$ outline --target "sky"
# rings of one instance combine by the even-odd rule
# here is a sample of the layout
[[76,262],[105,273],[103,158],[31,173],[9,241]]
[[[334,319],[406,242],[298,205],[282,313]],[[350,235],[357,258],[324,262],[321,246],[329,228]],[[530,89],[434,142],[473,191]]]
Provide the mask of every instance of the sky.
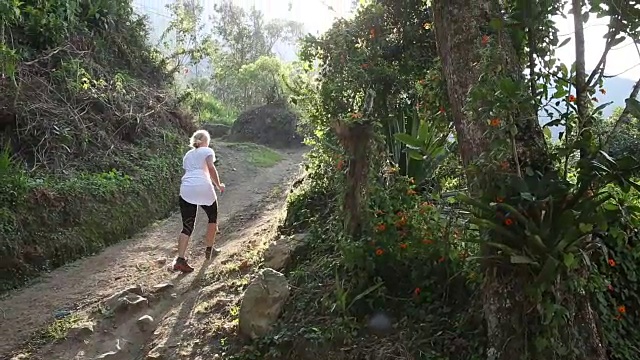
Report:
[[[248,9],[253,6],[262,11],[266,19],[282,18],[302,22],[305,26],[305,30],[314,34],[319,34],[329,29],[334,20],[340,17],[346,17],[350,15],[352,0],[233,0],[236,4]],[[607,59],[606,75],[615,75],[636,81],[640,78],[640,55],[629,38],[621,44],[612,49]],[[597,64],[605,45],[604,35],[607,28],[608,18],[597,18],[593,15],[585,26],[586,54],[587,69],[593,68]],[[575,45],[573,38],[573,21],[571,17],[564,19],[558,16],[555,20],[563,41],[567,36],[573,39],[557,51],[557,55],[561,61],[571,65],[575,59]],[[165,6],[171,0],[134,0],[134,5],[143,12],[150,13],[155,27],[165,27],[169,20]],[[295,50],[291,47],[277,46],[275,52],[285,60],[295,60]],[[204,17],[208,18],[212,11],[213,5],[218,0],[201,0],[204,7]]]
[[[312,33],[320,33],[329,29],[334,20],[339,17],[349,17],[352,0],[235,0],[236,4],[249,8],[254,6],[264,12],[266,18],[284,18],[299,21],[305,24],[306,30]],[[630,38],[611,50],[607,58],[606,75],[615,75],[636,81],[640,78],[640,55]],[[585,25],[586,61],[587,69],[592,69],[598,63],[605,46],[605,40],[603,36],[606,32],[609,18],[597,18],[593,16]],[[558,50],[556,55],[565,63],[570,64],[575,61],[575,43],[573,39],[573,20],[570,16],[565,19],[561,17],[554,18],[561,34],[560,42],[569,36],[571,41]],[[289,58],[292,54],[282,54],[284,58]],[[329,10],[329,5],[334,11]],[[291,10],[288,9],[291,3]]]

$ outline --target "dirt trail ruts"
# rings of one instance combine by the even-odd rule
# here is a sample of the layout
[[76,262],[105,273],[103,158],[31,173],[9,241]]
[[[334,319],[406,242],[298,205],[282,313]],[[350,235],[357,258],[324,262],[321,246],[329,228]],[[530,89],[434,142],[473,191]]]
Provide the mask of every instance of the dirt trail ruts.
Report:
[[[30,338],[34,332],[41,329],[53,321],[55,314],[61,310],[73,313],[79,313],[97,304],[118,290],[139,284],[149,287],[166,282],[173,282],[176,286],[175,292],[184,292],[196,282],[198,270],[203,266],[204,258],[203,240],[206,222],[200,210],[187,257],[196,269],[193,276],[170,272],[166,268],[177,252],[177,236],[181,227],[180,215],[176,213],[169,218],[154,224],[132,239],[126,240],[112,246],[97,255],[86,258],[51,272],[32,285],[9,294],[0,301],[0,359],[7,358]],[[218,167],[222,180],[228,187],[219,201],[220,214],[219,218],[220,230],[216,243],[222,251],[214,263],[222,263],[230,254],[239,252],[236,248],[244,244],[240,241],[228,241],[239,238],[232,233],[243,230],[244,219],[254,216],[258,205],[268,200],[271,192],[298,171],[302,160],[303,150],[284,152],[282,161],[270,168],[256,168],[248,165],[241,155],[231,151],[223,144],[218,144],[214,147],[222,162]],[[166,260],[166,265],[161,265]]]

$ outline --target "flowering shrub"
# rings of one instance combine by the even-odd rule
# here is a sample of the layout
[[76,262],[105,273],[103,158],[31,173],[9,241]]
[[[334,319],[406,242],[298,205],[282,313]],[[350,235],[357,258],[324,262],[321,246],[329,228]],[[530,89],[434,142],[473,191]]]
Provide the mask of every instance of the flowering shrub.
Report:
[[[363,240],[347,243],[343,249],[347,261],[365,268],[369,277],[382,279],[388,293],[392,296],[414,299],[419,302],[430,300],[447,289],[450,280],[464,268],[470,268],[474,266],[469,260],[469,254],[474,251],[469,243],[463,242],[464,228],[461,221],[451,214],[445,214],[447,202],[435,200],[426,201],[417,191],[413,179],[401,176],[392,179],[392,184],[385,186],[378,186],[372,189],[366,235]],[[466,280],[464,276],[460,276],[462,286]]]
[[640,333],[636,332],[640,325],[640,234],[637,229],[640,224],[640,194],[635,191],[625,194],[612,186],[606,189],[616,195],[613,199],[604,204],[604,209],[614,215],[619,221],[609,221],[607,229],[600,234],[608,256],[599,258],[595,264],[597,268],[590,278],[594,302],[600,316],[604,337],[610,350],[609,358],[615,360],[627,360],[636,359],[640,345]]

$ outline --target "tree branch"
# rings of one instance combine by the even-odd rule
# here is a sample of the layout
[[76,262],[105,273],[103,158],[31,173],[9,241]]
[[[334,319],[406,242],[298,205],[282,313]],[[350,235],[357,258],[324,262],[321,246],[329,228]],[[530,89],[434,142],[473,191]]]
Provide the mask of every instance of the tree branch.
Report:
[[605,48],[598,63],[592,71],[589,77],[586,82],[586,86],[592,86],[593,82],[598,74],[598,80],[604,75],[604,71],[607,57],[609,52],[613,48],[615,39],[621,31],[621,28],[618,26],[620,22],[614,17],[611,17],[608,36],[609,36],[605,45]]
[[572,0],[574,24],[575,33],[576,71],[575,79],[578,122],[578,135],[582,143],[580,146],[580,158],[588,157],[588,145],[591,140],[591,121],[588,115],[588,83],[586,78],[585,51],[584,27],[582,19],[582,0]]
[[[629,114],[630,116],[630,111],[628,103],[627,103],[620,116],[616,121],[611,131],[602,145],[602,148],[606,148],[606,147],[613,136],[619,129],[622,124],[628,122]],[[638,79],[631,91],[629,98],[636,99],[640,91],[640,79]]]

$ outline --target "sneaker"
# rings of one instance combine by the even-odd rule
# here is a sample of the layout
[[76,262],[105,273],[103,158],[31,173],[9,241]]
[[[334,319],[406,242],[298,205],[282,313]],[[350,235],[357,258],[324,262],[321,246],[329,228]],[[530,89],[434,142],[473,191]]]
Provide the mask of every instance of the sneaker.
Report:
[[205,250],[205,258],[208,260],[217,255],[220,253],[220,250],[212,247],[207,247]]
[[173,266],[173,270],[176,271],[180,271],[184,273],[189,273],[194,271],[194,268],[189,265],[186,260],[186,259],[178,257],[174,262]]

